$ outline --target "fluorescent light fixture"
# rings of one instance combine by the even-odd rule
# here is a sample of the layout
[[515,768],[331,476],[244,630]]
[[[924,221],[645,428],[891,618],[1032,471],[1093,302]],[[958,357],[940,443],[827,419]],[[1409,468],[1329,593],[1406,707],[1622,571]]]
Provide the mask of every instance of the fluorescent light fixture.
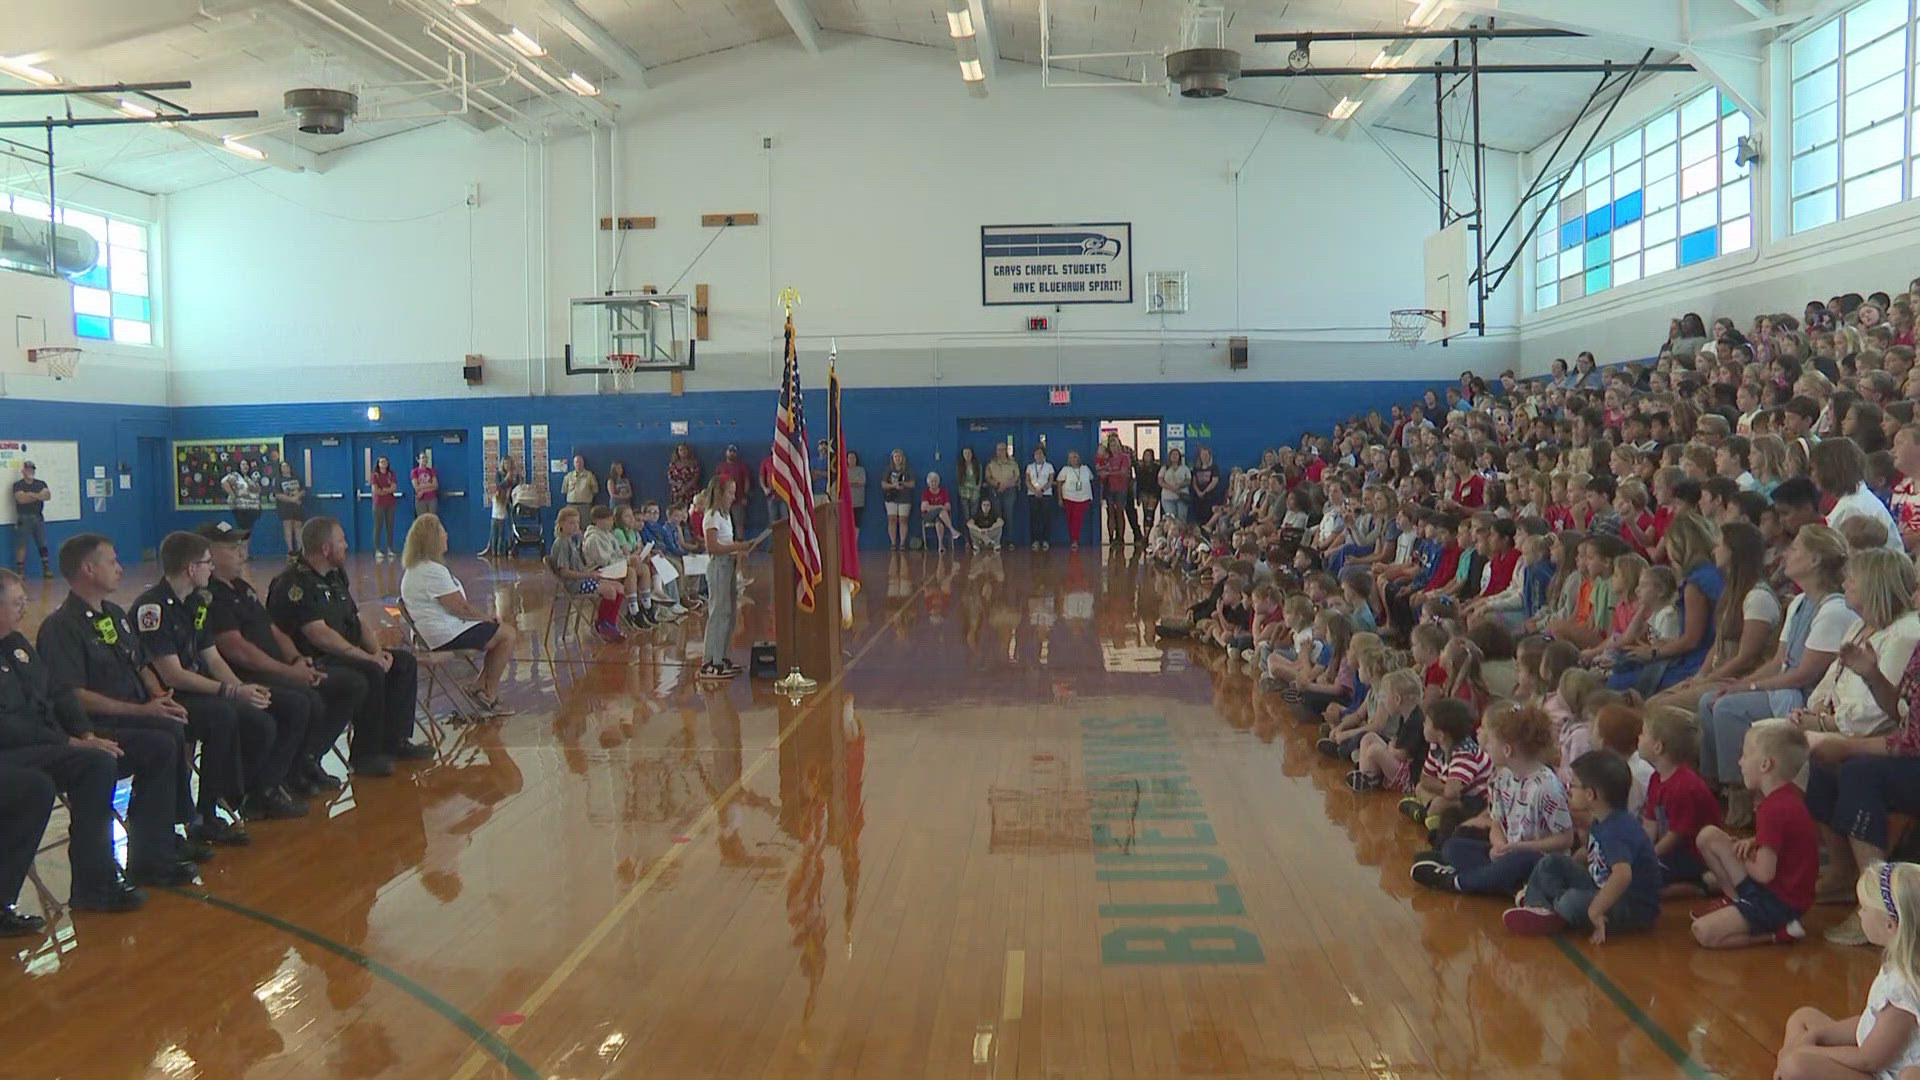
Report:
[[378,405],[370,405],[365,409],[365,414],[368,421],[377,422],[381,420],[382,416],[382,408]]
[[120,99],[117,106],[118,111],[127,116],[140,119],[151,119],[159,115],[155,110],[127,99]]
[[959,10],[949,10],[946,15],[949,26],[950,36],[954,38],[966,38],[975,36],[976,31],[971,18],[970,10],[964,8]]
[[1337,121],[1347,120],[1356,113],[1360,105],[1360,101],[1344,96],[1327,114],[1330,119]]
[[506,33],[499,35],[503,40],[524,56],[530,58],[538,58],[546,55],[546,50],[534,39],[516,26],[512,26]]
[[960,61],[960,68],[962,72],[963,80],[971,83],[984,81],[985,75],[980,61],[976,59]]
[[580,96],[598,96],[601,91],[596,85],[576,72],[572,72],[560,81],[568,88]]
[[481,0],[450,0],[451,5],[455,7],[470,7],[477,6]]
[[1425,28],[1432,24],[1446,0],[1419,0],[1417,6],[1407,19],[1406,25],[1410,27]]
[[48,87],[58,85],[62,80],[58,77],[42,69],[20,61],[0,56],[0,73],[4,73],[25,81]]
[[230,136],[222,137],[222,148],[233,154],[256,161],[264,161],[268,156],[266,152],[242,142]]

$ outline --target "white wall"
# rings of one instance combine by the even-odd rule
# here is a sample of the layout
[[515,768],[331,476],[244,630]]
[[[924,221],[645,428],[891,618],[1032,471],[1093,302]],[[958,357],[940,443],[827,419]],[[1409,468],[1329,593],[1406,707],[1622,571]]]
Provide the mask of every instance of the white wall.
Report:
[[[650,72],[654,90],[627,102],[620,131],[526,147],[502,134],[479,136],[445,125],[346,150],[325,174],[258,173],[172,196],[168,213],[176,403],[432,396],[592,392],[592,381],[559,375],[567,299],[607,288],[615,239],[593,227],[604,213],[658,217],[659,229],[627,233],[617,287],[701,282],[712,285],[713,334],[687,384],[691,390],[768,385],[780,332],[773,297],[788,284],[803,295],[796,320],[810,352],[838,337],[845,376],[856,385],[1224,380],[1226,335],[1251,335],[1256,379],[1403,377],[1505,366],[1517,353],[1512,334],[1410,353],[1381,344],[1388,309],[1422,304],[1421,242],[1434,226],[1434,205],[1371,142],[1317,136],[1313,118],[1230,101],[1188,102],[1135,90],[1041,90],[1035,69],[1005,62],[989,99],[968,99],[943,52],[871,39],[839,38],[817,59],[769,42]],[[990,223],[1131,220],[1136,244],[1134,270],[1186,269],[1193,309],[1163,322],[1134,307],[990,308],[980,305],[978,226]],[[697,225],[701,212],[758,211],[763,224],[718,235]],[[1492,154],[1495,213],[1512,204],[1516,159]],[[472,350],[488,357],[486,386],[470,392],[459,382],[460,357]],[[1383,140],[1415,164],[1431,159],[1431,142],[1383,133]],[[1517,286],[1488,315],[1496,329],[1517,323]],[[1028,335],[1027,314],[1048,313],[1054,334]],[[480,185],[477,208],[463,205],[469,183]]]

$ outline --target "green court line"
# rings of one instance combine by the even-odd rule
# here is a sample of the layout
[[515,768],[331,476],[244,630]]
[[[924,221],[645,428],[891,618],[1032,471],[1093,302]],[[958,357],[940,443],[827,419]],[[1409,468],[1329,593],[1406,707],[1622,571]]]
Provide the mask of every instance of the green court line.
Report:
[[502,1040],[434,992],[394,969],[358,951],[301,927],[260,911],[193,889],[167,887],[166,891],[248,918],[299,938],[327,950],[372,973],[400,989],[447,1020],[469,1037],[477,1047],[499,1061],[516,1080],[541,1080],[541,1074]]
[[1715,1074],[1708,1070],[1625,994],[1609,977],[1590,961],[1564,936],[1556,935],[1553,940],[1561,952],[1624,1014],[1649,1037],[1652,1042],[1664,1053],[1692,1080],[1714,1080]]

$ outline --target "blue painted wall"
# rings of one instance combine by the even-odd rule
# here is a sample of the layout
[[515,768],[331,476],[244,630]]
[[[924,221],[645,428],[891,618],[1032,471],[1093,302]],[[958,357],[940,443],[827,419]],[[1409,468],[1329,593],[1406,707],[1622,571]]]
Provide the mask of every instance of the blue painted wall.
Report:
[[[136,435],[163,431],[171,438],[465,431],[468,478],[480,476],[481,426],[549,425],[551,456],[562,457],[581,449],[602,476],[609,456],[625,460],[642,498],[663,496],[665,455],[679,439],[669,434],[669,422],[682,420],[708,468],[727,444],[736,442],[756,467],[770,440],[775,393],[760,391],[521,398],[447,398],[381,402],[383,416],[377,424],[365,419],[366,401],[159,409],[0,402],[0,437],[81,437],[83,472],[95,463],[137,462]],[[877,506],[879,469],[894,446],[906,451],[917,473],[936,468],[949,477],[963,419],[1002,417],[1053,422],[1069,418],[1150,417],[1209,428],[1211,435],[1187,443],[1207,443],[1227,465],[1248,463],[1267,447],[1295,441],[1304,430],[1322,431],[1354,412],[1414,398],[1431,383],[1422,381],[1247,382],[1185,384],[1106,384],[1074,387],[1071,406],[1049,407],[1044,386],[849,389],[844,400],[848,441],[870,466],[870,500]],[[136,474],[134,492],[120,494],[103,516],[88,510],[82,524],[103,527],[126,550],[139,550],[147,477]],[[485,538],[479,499],[469,501],[473,522],[453,522],[457,540],[478,546]],[[825,388],[808,388],[808,416],[815,438],[825,432]],[[866,516],[862,545],[885,546],[884,521],[877,510]],[[189,528],[209,515],[166,510],[165,528]],[[281,550],[269,516],[254,545],[263,554]]]
[[[90,500],[82,499],[82,516],[79,522],[49,522],[49,545],[55,552],[62,539],[82,531],[98,531],[111,537],[127,563],[137,560],[153,509],[149,487],[140,475],[140,437],[169,438],[170,410],[162,407],[96,405],[0,398],[0,438],[27,441],[29,457],[35,440],[78,441],[81,476],[92,477],[95,466],[104,466],[116,485],[105,510],[96,512]],[[10,566],[13,549],[12,527],[0,528],[0,559]],[[134,488],[121,491],[117,477],[122,464],[133,470]],[[37,557],[29,553],[30,571],[38,573]]]

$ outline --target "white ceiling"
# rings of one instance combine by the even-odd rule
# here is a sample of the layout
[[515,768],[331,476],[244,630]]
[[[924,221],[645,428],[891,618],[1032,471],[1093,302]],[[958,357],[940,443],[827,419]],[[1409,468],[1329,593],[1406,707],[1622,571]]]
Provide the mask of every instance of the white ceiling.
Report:
[[[391,54],[416,49],[409,62],[442,61],[447,51],[428,36],[423,11],[446,9],[446,0],[71,0],[37,5],[1,0],[10,10],[0,53],[38,64],[69,81],[99,82],[186,78],[194,88],[166,96],[188,107],[205,110],[258,109],[262,117],[203,125],[212,136],[233,135],[273,149],[277,160],[321,165],[320,155],[431,122],[423,116],[453,109],[458,100],[397,86],[420,78],[373,53],[369,39]],[[796,35],[778,0],[572,0],[648,70],[758,41]],[[260,167],[164,128],[130,126],[62,130],[56,140],[62,168],[138,190],[169,193]],[[1246,67],[1284,67],[1289,44],[1254,44],[1257,32],[1393,29],[1403,25],[1411,0],[1225,0],[1227,46],[1240,50]],[[1180,45],[1180,0],[1049,0],[1052,53],[1161,51]],[[1487,144],[1505,150],[1530,150],[1571,122],[1597,76],[1488,76],[1483,85],[1482,124]],[[944,0],[787,0],[788,6],[808,7],[823,29],[929,46],[931,62],[951,63]],[[619,84],[615,66],[573,40],[548,0],[484,0],[467,11],[527,29],[549,50],[554,68],[578,72],[602,86]],[[292,131],[280,107],[284,90],[307,85],[344,86],[361,91],[363,116],[341,136],[311,136]],[[1338,98],[1382,85],[1348,76],[1335,79],[1241,79],[1231,89],[1238,99],[1323,115]],[[1636,60],[1640,48],[1590,39],[1491,42],[1481,48],[1486,62]],[[1001,59],[1031,64],[1040,62],[1040,0],[985,0]],[[1367,107],[1376,126],[1429,135],[1435,127],[1431,81],[1423,78],[1386,108]],[[537,118],[581,104],[562,92],[545,104],[531,88],[508,85],[491,114],[471,107],[459,121],[486,129],[517,108]],[[1379,43],[1319,43],[1312,48],[1316,66],[1366,66],[1379,51]],[[39,118],[64,107],[58,98],[0,99],[0,119]],[[1095,60],[1082,65],[1088,75],[1124,77],[1135,60]],[[32,183],[35,168],[0,157],[0,183]],[[111,109],[82,101],[73,105],[75,115],[108,115]],[[43,133],[29,130],[1,134],[38,144]],[[494,73],[475,63],[473,79]]]

